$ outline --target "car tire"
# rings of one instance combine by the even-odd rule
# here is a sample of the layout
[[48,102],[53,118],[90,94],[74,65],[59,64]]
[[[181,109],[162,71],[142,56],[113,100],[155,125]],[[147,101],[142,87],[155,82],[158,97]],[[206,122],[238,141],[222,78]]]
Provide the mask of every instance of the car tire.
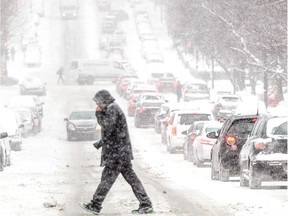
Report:
[[211,164],[211,180],[219,180],[219,172],[215,171],[213,164]]
[[6,157],[5,166],[11,166],[11,156],[6,154]]
[[195,155],[196,155],[195,160],[196,164],[194,164],[198,167],[203,167],[203,161],[200,160],[198,156],[197,149]]
[[23,143],[18,142],[20,143],[13,143],[15,144],[11,143],[10,142],[10,146],[11,150],[16,151],[21,151],[22,149],[22,145],[21,144]]
[[188,146],[187,149],[187,153],[188,151],[187,155],[187,159],[189,162],[193,162],[193,156],[191,147]]
[[241,187],[245,187],[249,186],[249,181],[245,178],[244,173],[241,167],[240,169],[240,185]]
[[220,164],[220,166],[219,177],[220,181],[225,182],[229,181],[229,170],[224,168],[222,164]]
[[250,163],[249,172],[249,188],[252,189],[259,189],[261,186],[261,180],[259,175],[256,171],[253,165],[251,164]]
[[69,133],[67,133],[67,139],[68,141],[72,141],[72,135]]
[[5,165],[4,160],[4,152],[1,146],[0,151],[0,171],[3,171],[4,169],[4,163]]

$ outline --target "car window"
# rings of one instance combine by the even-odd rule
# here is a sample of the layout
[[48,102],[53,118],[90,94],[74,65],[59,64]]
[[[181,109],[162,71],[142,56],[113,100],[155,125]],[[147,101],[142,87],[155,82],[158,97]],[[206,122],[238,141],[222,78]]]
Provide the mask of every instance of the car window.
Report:
[[96,119],[95,114],[95,112],[93,111],[78,111],[80,112],[75,112],[71,113],[70,118],[70,120],[83,120]]
[[211,116],[208,114],[179,114],[179,116],[180,122],[179,120],[180,125],[190,125],[195,121],[199,121],[210,120]]
[[268,120],[267,125],[267,135],[287,135],[287,118],[284,119],[280,118],[275,118]]
[[235,120],[227,131],[227,133],[237,134],[240,138],[247,138],[248,136],[251,132],[252,131],[255,124],[255,120],[253,119],[237,119],[239,120]]

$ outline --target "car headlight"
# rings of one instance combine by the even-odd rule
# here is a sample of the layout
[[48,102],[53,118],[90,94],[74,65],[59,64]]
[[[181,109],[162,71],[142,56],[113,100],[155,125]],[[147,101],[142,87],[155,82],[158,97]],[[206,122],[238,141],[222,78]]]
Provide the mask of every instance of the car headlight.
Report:
[[67,130],[71,130],[75,131],[77,129],[73,126],[75,125],[69,124],[67,128],[69,129]]

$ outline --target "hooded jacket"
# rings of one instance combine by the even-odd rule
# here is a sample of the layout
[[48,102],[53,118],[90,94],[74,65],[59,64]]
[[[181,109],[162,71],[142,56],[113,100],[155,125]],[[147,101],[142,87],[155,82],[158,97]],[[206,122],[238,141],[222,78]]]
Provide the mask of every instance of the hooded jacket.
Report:
[[128,128],[126,118],[122,110],[116,102],[115,104],[115,98],[111,95],[109,91],[105,90],[99,90],[95,95],[93,99],[102,108],[102,112],[96,112],[95,114],[98,122],[101,127],[101,138],[95,147],[98,148],[102,147],[101,160],[101,166],[117,166],[118,164],[129,163],[133,158],[132,148]]

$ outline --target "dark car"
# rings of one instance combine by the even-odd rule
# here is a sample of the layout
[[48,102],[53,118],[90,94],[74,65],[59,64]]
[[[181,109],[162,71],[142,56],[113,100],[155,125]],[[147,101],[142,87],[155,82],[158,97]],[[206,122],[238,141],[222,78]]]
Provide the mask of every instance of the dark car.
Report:
[[140,100],[139,104],[136,105],[136,107],[134,119],[134,123],[135,127],[139,128],[140,127],[143,125],[153,125],[154,123],[154,118],[155,114],[159,108],[165,101],[163,100],[155,100],[143,99],[145,100]]
[[82,140],[82,139],[86,139],[89,138],[93,140],[97,139],[98,135],[99,132],[97,127],[98,125],[97,120],[95,116],[95,110],[93,109],[85,109],[83,110],[73,111],[69,116],[69,118],[64,118],[64,122],[65,120],[66,122],[67,140],[70,141],[74,138]]
[[171,93],[175,93],[176,91],[176,77],[163,77],[159,78],[159,79],[156,84],[158,92],[163,92],[167,93],[167,92]]
[[211,162],[211,179],[214,180],[228,181],[230,176],[240,176],[240,171],[239,156],[241,150],[253,128],[258,117],[258,115],[233,115],[228,118],[219,132],[211,132],[207,134],[207,138],[217,139],[212,149],[211,154],[212,161]]
[[261,115],[258,119],[252,132],[250,136],[247,140],[240,153],[240,186],[248,186],[252,189],[260,188],[263,181],[287,181],[287,162],[288,158],[287,149],[287,142],[288,138],[287,129],[288,117],[278,117],[265,115]]

